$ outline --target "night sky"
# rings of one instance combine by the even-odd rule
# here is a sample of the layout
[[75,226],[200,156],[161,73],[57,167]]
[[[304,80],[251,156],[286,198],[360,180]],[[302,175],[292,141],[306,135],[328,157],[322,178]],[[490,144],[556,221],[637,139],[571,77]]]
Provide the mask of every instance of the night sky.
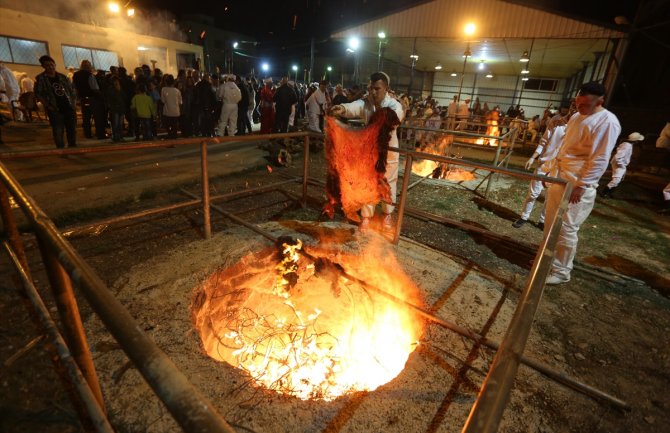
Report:
[[[136,5],[146,8],[170,10],[178,17],[193,13],[207,14],[215,17],[217,26],[252,36],[263,43],[274,42],[284,42],[308,39],[312,36],[316,38],[327,38],[333,30],[358,24],[408,7],[427,2],[423,0],[283,0],[272,3],[237,0],[199,0],[194,1],[182,0],[133,0]],[[580,18],[598,24],[613,25],[615,16],[624,15],[632,22],[639,4],[642,0],[560,0],[516,0],[511,3],[540,7],[548,11]]]

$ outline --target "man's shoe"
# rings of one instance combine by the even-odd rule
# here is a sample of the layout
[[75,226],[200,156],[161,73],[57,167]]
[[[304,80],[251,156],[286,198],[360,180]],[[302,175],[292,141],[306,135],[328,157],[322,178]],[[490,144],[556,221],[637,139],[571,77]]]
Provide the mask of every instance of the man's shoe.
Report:
[[611,198],[612,196],[612,192],[613,192],[615,188],[604,187],[600,192],[599,196],[600,195],[603,198]]
[[546,279],[545,284],[548,285],[556,285],[566,283],[570,281],[570,277],[564,278],[565,277],[560,277],[555,274],[550,274],[548,278]]
[[383,229],[386,230],[393,230],[394,228],[394,223],[392,214],[386,214],[383,219]]
[[520,218],[513,222],[512,226],[515,228],[519,228],[523,226],[526,222],[527,224],[527,220]]
[[365,217],[364,216],[359,224],[359,231],[363,232],[368,230],[370,229],[369,224],[370,226],[370,218]]
[[544,222],[539,222],[538,221],[537,226],[540,230],[544,230],[545,226]]

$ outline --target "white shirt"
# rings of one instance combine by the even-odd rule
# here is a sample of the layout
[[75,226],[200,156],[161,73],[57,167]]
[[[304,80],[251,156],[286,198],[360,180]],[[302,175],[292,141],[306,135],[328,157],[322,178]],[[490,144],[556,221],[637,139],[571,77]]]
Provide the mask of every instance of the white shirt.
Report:
[[612,158],[611,162],[619,166],[626,167],[630,162],[632,154],[633,149],[633,145],[628,142],[622,142],[618,147],[616,153]]
[[[369,103],[367,97],[349,103],[341,104],[345,109],[346,111],[342,116],[346,118],[359,118],[364,120],[367,125],[370,116],[375,112],[375,107]],[[387,93],[385,97],[380,104],[382,108],[391,108],[397,115],[401,124],[405,113],[401,103]],[[389,147],[398,148],[398,140],[396,131],[397,127],[393,129],[389,143]],[[396,152],[388,152],[387,162],[397,162],[399,159],[399,154]]]
[[164,104],[163,109],[163,115],[170,117],[180,117],[180,106],[182,103],[182,98],[181,93],[178,88],[173,87],[169,87],[167,86],[162,88],[161,93],[161,100]]
[[317,114],[321,113],[321,107],[327,102],[327,98],[324,92],[323,93],[320,89],[316,89],[309,97],[306,102],[307,109],[312,113],[316,113]]
[[567,125],[562,147],[557,157],[560,170],[570,172],[574,176],[576,187],[596,185],[607,168],[611,154],[621,130],[620,123],[614,114],[604,108],[599,111],[590,115],[584,115],[577,113],[572,116]]
[[553,128],[546,130],[535,151],[539,156],[538,161],[541,163],[552,160],[557,156],[564,138],[566,127],[565,125],[558,125]]
[[448,106],[447,113],[448,117],[455,117],[456,115],[458,105],[457,102],[452,100],[452,102],[450,102]]
[[469,104],[464,101],[459,105],[458,110],[457,117],[462,118],[468,118],[470,115],[469,108]]

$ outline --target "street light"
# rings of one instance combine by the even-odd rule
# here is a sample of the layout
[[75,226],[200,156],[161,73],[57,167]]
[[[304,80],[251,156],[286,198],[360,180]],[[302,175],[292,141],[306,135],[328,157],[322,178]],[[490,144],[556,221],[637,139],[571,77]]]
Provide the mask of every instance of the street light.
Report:
[[236,48],[234,49],[238,48],[238,44],[239,46],[238,42],[234,42],[233,44],[233,48]]
[[267,62],[263,62],[265,63],[262,63],[261,67],[263,72],[268,72],[270,67],[268,63]]
[[295,77],[296,82],[297,80],[297,74],[298,66],[293,64],[292,69],[294,71]]
[[108,5],[108,10],[111,12],[116,14],[120,12],[120,6],[118,3],[114,2],[109,2]]
[[378,34],[379,41],[378,46],[378,61],[377,70],[380,71],[383,69],[383,47],[386,43],[386,35],[384,31],[380,31]]

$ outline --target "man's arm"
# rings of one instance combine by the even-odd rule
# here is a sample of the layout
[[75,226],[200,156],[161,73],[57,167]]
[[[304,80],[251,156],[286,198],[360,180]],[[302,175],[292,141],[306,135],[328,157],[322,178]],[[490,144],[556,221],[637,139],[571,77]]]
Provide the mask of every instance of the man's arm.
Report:
[[596,126],[592,134],[592,153],[590,158],[584,165],[581,171],[576,187],[583,187],[597,184],[599,180],[609,165],[609,160],[617,139],[621,131],[621,127],[617,119],[612,117],[607,118],[602,124]]

